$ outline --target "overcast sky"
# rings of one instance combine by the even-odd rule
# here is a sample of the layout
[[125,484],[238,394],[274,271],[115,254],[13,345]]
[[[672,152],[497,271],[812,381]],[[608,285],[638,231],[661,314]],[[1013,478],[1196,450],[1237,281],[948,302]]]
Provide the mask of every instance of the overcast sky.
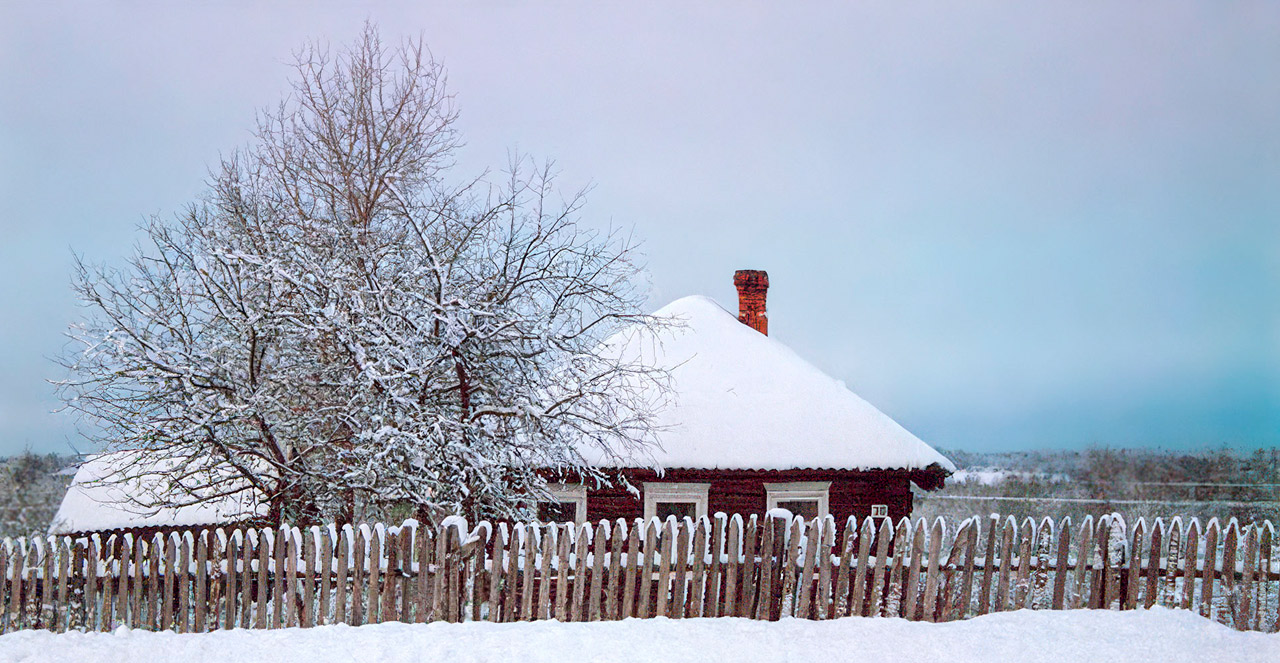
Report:
[[468,172],[505,164],[510,149],[557,159],[567,186],[595,183],[585,217],[594,224],[630,227],[645,240],[655,308],[681,295],[706,293],[734,311],[733,269],[768,269],[770,332],[936,447],[991,450],[1098,445],[1249,448],[1280,444],[1280,4],[1269,2],[884,3],[577,4],[563,3],[260,4],[112,3],[110,8],[0,2],[0,452],[85,449],[49,387],[66,326],[80,314],[68,286],[72,250],[94,261],[118,262],[139,238],[136,226],[148,214],[171,215],[198,194],[217,155],[248,142],[256,109],[277,102],[286,88],[290,53],[308,37],[349,43],[368,17],[390,38],[421,34],[448,69],[467,143],[460,167]]

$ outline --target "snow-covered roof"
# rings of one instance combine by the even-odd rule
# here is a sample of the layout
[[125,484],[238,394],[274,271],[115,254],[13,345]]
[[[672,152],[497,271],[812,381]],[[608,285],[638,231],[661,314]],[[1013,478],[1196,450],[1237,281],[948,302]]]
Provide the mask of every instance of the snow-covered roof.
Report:
[[[267,507],[261,503],[248,491],[187,506],[152,508],[148,505],[177,501],[164,499],[165,482],[163,463],[150,462],[137,451],[118,451],[90,456],[80,466],[49,527],[49,533],[54,535],[96,531],[150,527],[179,527],[233,523],[265,515]],[[182,501],[190,501],[191,497],[182,497]],[[121,475],[132,478],[120,480]]]
[[691,296],[674,301],[653,315],[672,318],[679,324],[659,330],[626,330],[606,341],[606,346],[620,347],[627,357],[671,371],[671,402],[658,413],[660,448],[650,450],[653,459],[608,460],[587,450],[588,460],[600,466],[626,465],[718,469],[924,469],[934,466],[950,472],[956,469],[951,462],[885,414],[805,360],[782,343],[751,328],[707,297]]

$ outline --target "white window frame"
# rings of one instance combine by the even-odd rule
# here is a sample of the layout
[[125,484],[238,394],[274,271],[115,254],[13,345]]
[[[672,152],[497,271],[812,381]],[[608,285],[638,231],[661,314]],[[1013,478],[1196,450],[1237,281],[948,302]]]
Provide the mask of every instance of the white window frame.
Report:
[[657,506],[658,502],[694,502],[696,518],[708,516],[708,498],[710,483],[643,482],[644,508],[644,518],[648,520],[656,517]]
[[581,524],[586,521],[587,490],[585,485],[579,484],[571,484],[549,483],[547,487],[549,493],[560,503],[575,503],[575,524]]
[[829,513],[829,490],[831,481],[824,482],[801,482],[765,483],[766,499],[766,509],[778,508],[779,502],[797,500],[818,500],[818,517],[824,519]]

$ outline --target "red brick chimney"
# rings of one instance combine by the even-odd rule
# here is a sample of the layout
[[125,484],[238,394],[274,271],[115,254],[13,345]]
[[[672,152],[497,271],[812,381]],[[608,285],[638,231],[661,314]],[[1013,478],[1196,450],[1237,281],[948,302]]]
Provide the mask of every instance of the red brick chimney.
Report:
[[739,293],[739,321],[768,336],[768,321],[766,305],[767,291],[769,284],[767,272],[760,270],[737,270],[734,275],[734,283]]

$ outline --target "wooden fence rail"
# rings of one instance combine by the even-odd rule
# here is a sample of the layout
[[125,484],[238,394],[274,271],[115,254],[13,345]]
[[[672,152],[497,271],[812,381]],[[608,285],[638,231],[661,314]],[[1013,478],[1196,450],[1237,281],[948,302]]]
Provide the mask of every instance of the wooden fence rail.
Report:
[[875,520],[837,524],[831,519],[717,516],[692,520],[467,526],[460,518],[447,519],[439,528],[374,525],[193,531],[143,537],[6,539],[0,552],[0,629],[108,630],[118,626],[183,632],[392,621],[589,621],[658,616],[673,618],[733,616],[770,620],[786,617],[826,619],[855,615],[945,621],[1013,609],[1136,608],[1157,605],[1190,610],[1239,629],[1280,631],[1280,543],[1269,520],[1255,525],[1140,520],[1129,527],[1118,513],[1080,523],[973,517],[960,523]]

